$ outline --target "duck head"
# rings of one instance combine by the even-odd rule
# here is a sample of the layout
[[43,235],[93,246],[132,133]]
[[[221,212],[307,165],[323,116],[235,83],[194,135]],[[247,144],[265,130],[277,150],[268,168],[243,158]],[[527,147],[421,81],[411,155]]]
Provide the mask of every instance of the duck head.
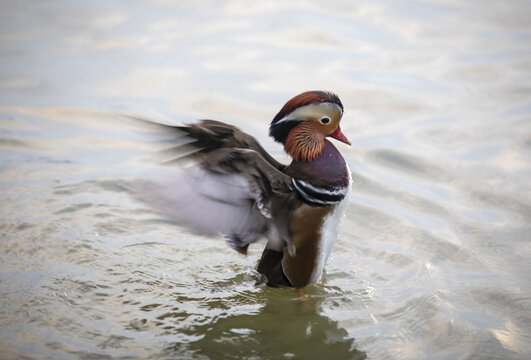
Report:
[[308,91],[295,96],[286,103],[272,121],[270,127],[270,135],[278,142],[282,143],[286,152],[297,161],[311,162],[321,154],[327,137],[331,137],[349,145],[352,144],[342,132],[339,125],[343,114],[344,108],[338,96],[330,92],[322,91]]

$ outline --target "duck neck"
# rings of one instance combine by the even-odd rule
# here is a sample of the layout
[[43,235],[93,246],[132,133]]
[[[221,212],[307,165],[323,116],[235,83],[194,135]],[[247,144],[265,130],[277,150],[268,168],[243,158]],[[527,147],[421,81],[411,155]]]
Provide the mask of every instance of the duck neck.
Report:
[[308,162],[293,160],[286,170],[286,174],[294,178],[303,180],[317,186],[335,188],[337,187],[342,188],[349,185],[350,172],[345,160],[340,153],[331,142],[325,140],[323,148],[320,155],[313,160]]

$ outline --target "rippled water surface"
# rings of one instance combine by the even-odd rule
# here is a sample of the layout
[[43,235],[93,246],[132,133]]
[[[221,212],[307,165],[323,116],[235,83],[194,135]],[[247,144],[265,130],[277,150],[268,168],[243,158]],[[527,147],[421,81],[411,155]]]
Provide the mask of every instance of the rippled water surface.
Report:
[[[531,355],[531,9],[528,1],[274,1],[270,2],[218,1],[177,2],[155,1],[3,1],[0,5],[0,357],[10,359],[133,358],[210,359],[529,359]],[[355,145],[338,145],[353,173],[354,187],[341,232],[321,282],[305,289],[306,298],[288,289],[273,289],[257,285],[256,264],[264,243],[253,245],[247,258],[236,254],[219,238],[203,238],[169,222],[130,195],[130,183],[162,176],[148,161],[156,140],[128,123],[121,114],[135,114],[156,119],[188,122],[201,117],[228,121],[253,134],[278,159],[288,161],[281,148],[267,137],[268,123],[287,99],[309,88],[337,91],[346,108],[342,129]]]

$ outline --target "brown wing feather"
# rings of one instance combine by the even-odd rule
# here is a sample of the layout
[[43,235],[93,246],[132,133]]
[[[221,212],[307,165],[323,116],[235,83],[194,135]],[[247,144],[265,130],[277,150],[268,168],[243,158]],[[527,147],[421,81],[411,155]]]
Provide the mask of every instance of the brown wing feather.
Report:
[[254,151],[275,168],[280,171],[284,171],[286,166],[277,161],[267,153],[254,137],[242,131],[237,127],[221,122],[213,120],[203,120],[200,122],[184,126],[175,126],[174,128],[185,133],[197,141],[192,145],[198,148],[200,153],[207,153],[221,148],[240,149],[246,149]]

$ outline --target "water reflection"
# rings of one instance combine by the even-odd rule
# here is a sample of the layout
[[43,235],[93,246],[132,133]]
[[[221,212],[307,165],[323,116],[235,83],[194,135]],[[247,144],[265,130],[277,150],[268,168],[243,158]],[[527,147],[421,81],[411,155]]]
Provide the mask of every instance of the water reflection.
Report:
[[170,345],[164,350],[163,355],[171,358],[183,354],[202,356],[213,359],[230,358],[277,359],[366,359],[366,353],[356,349],[355,341],[347,335],[347,331],[339,326],[338,322],[334,321],[323,315],[320,310],[321,300],[317,297],[310,296],[300,300],[292,289],[277,289],[263,288],[260,292],[259,298],[264,302],[264,306],[255,314],[247,314],[231,315],[220,318],[216,322],[194,327],[194,333],[203,334],[199,340],[188,343],[177,342]]

